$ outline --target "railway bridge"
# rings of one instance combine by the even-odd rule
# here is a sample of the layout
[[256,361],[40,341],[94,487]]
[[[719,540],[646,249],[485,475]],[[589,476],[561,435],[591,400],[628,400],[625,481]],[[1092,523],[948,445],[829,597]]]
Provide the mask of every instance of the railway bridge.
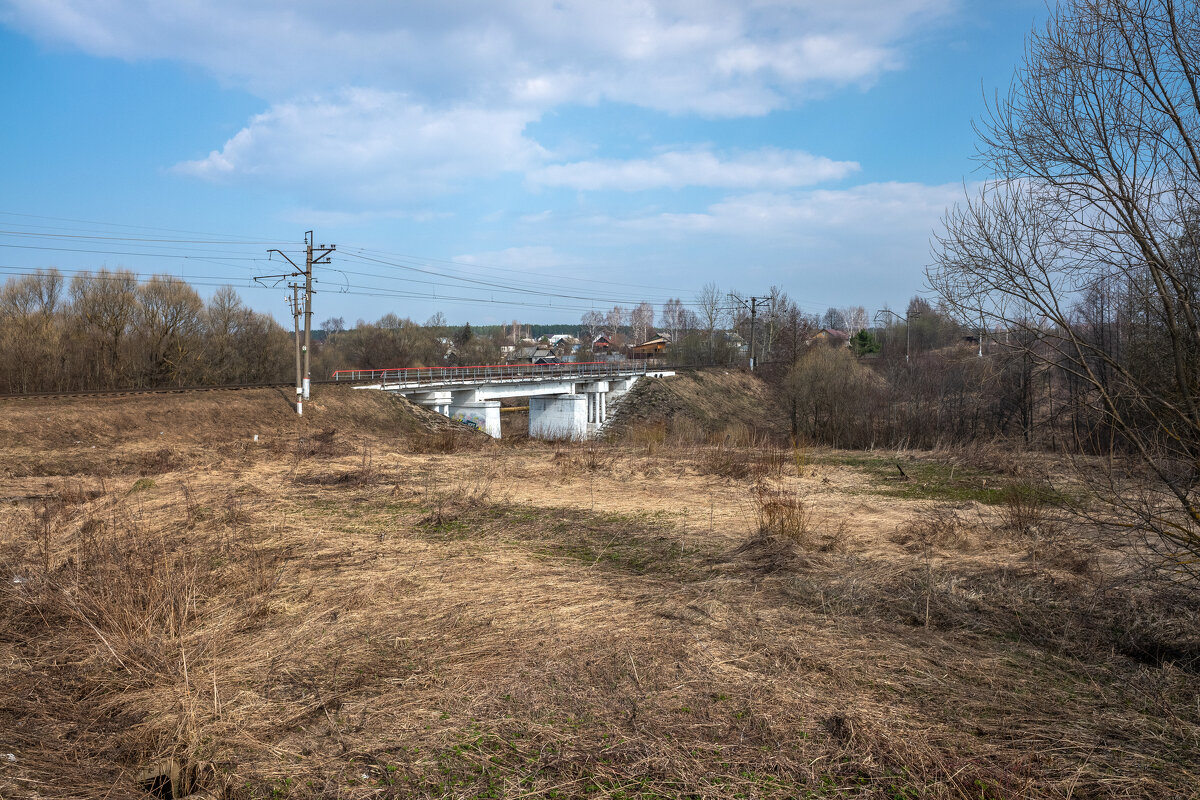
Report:
[[495,438],[500,438],[500,398],[529,397],[529,432],[532,437],[547,439],[584,439],[594,435],[607,420],[609,406],[643,377],[665,377],[675,374],[641,362],[622,361],[548,364],[495,365],[371,370],[338,370],[332,375],[336,381],[354,383],[356,389],[371,389],[392,392],[487,433]]

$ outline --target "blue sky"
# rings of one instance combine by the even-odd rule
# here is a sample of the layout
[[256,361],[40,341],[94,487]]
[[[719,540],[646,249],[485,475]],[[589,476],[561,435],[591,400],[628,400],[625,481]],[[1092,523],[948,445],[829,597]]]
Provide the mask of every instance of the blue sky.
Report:
[[204,292],[230,282],[252,306],[286,319],[282,288],[255,288],[251,277],[282,271],[265,257],[268,247],[296,250],[306,229],[340,250],[321,274],[314,315],[373,320],[390,311],[422,321],[439,310],[452,322],[568,322],[589,309],[693,297],[705,282],[758,295],[777,285],[811,312],[832,306],[899,307],[922,288],[929,238],[943,212],[977,179],[971,121],[983,114],[983,95],[1007,86],[1030,28],[1046,16],[1043,0],[752,0],[554,0],[447,2],[270,0],[0,0],[0,92],[9,115],[0,132],[5,175],[0,190],[0,269],[5,275],[53,265],[67,271],[105,266],[184,276]]

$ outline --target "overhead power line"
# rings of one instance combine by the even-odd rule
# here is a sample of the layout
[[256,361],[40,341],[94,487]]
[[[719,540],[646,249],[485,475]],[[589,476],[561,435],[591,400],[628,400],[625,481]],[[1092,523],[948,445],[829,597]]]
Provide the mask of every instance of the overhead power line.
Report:
[[[391,268],[405,273],[336,269],[345,279],[338,292],[358,296],[407,299],[439,303],[511,306],[565,312],[602,312],[613,305],[632,307],[646,301],[656,306],[677,299],[684,307],[697,308],[700,302],[682,299],[684,293],[664,287],[640,286],[624,282],[575,277],[565,270],[546,276],[522,270],[451,259],[415,256],[362,247],[338,249],[339,255],[356,262]],[[177,262],[181,274],[185,262],[195,261],[254,273],[266,262],[261,247],[298,257],[305,251],[288,240],[131,225],[0,211],[0,248],[51,253],[72,253]],[[197,286],[235,285],[254,289],[267,288],[246,282],[254,276],[182,275],[177,277]],[[140,280],[155,274],[173,274],[173,269],[130,271]],[[792,297],[796,306],[817,310],[827,305]],[[65,225],[39,224],[34,220],[94,226],[99,230],[83,230]],[[376,285],[375,280],[412,286],[412,290]],[[63,274],[78,274],[92,270],[57,267]],[[28,274],[18,271],[40,267],[11,267],[2,274]],[[595,287],[622,287],[633,295]],[[21,220],[17,225],[3,226],[5,218]],[[670,294],[644,293],[644,289],[659,290]],[[371,280],[351,283],[350,276]]]

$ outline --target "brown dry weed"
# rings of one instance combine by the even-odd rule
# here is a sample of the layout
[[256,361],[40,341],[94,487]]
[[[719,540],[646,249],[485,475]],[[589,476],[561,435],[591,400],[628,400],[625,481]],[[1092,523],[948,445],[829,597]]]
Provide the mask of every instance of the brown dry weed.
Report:
[[[94,400],[92,427],[111,436],[103,459],[73,461],[51,434],[72,427],[79,403],[47,416],[43,431],[10,446],[17,461],[45,469],[0,480],[0,797],[145,797],[145,789],[199,792],[200,797],[698,797],[1187,797],[1200,777],[1196,598],[1139,581],[1123,552],[1107,550],[1084,570],[1051,559],[989,506],[880,496],[862,470],[749,444],[737,457],[762,466],[736,476],[709,470],[714,450],[726,459],[735,444],[647,439],[620,445],[470,442],[450,449],[420,443],[440,436],[437,425],[394,403],[334,391],[317,399],[308,429],[243,396],[261,441],[247,442],[252,423],[211,425],[223,412],[213,400],[167,398],[180,422],[162,445],[153,424],[116,436],[133,411],[105,421],[105,404]],[[162,448],[178,453],[143,475],[134,459]],[[1083,547],[1086,533],[1064,531],[1057,541]]]

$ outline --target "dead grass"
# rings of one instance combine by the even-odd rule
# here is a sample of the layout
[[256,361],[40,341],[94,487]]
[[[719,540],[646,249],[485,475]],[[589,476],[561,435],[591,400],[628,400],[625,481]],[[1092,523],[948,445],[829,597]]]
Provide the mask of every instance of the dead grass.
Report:
[[[537,443],[443,449],[417,444],[386,420],[329,409],[330,451],[299,447],[295,428],[264,430],[281,443],[221,454],[233,432],[179,430],[205,446],[141,491],[128,492],[139,474],[3,478],[0,526],[0,797],[144,797],[138,771],[172,758],[189,787],[228,800],[286,797],[931,797],[936,798],[1187,797],[1200,777],[1200,710],[1194,705],[1200,659],[1200,610],[1195,596],[1141,580],[1121,551],[1065,526],[1050,540],[1010,521],[1010,507],[878,496],[869,470],[816,458],[706,441],[579,445]],[[706,468],[713,452],[756,465],[741,477]],[[137,440],[111,447],[109,466],[148,446]],[[1097,550],[1084,570],[1051,555]],[[182,418],[204,421],[211,412],[194,408]]]

